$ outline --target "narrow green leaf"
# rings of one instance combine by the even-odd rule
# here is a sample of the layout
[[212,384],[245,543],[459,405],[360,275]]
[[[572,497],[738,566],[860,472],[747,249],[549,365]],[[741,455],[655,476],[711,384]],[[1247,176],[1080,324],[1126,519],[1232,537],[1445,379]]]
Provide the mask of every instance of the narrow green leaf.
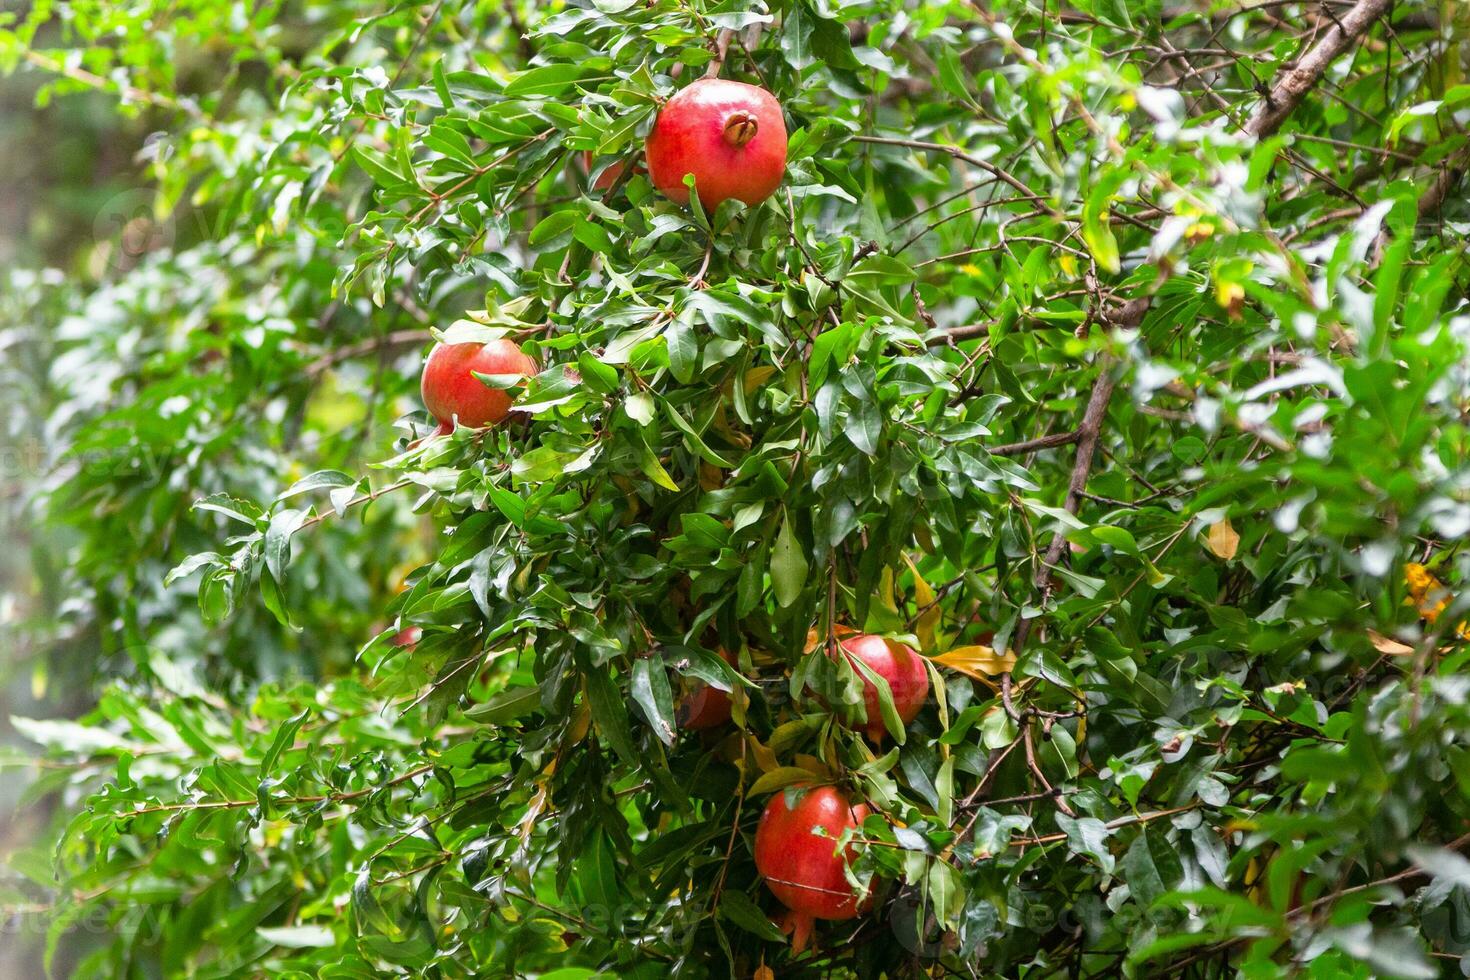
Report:
[[634,661],[630,682],[630,693],[657,736],[666,744],[672,745],[676,735],[676,726],[671,688],[661,659],[657,660],[652,657],[642,657]]
[[633,740],[629,718],[623,697],[618,687],[603,669],[594,669],[585,674],[586,686],[592,717],[602,738],[626,764],[639,767],[641,761]]
[[576,81],[586,75],[588,70],[586,66],[572,62],[561,62],[535,68],[519,73],[505,86],[504,93],[507,98],[548,97],[564,92]]
[[783,607],[789,607],[800,595],[807,579],[808,565],[804,550],[794,532],[789,514],[784,514],[782,525],[772,549],[770,568],[773,586],[778,603]]
[[511,688],[500,692],[483,702],[469,708],[465,713],[469,719],[489,725],[503,725],[528,715],[540,707],[541,693],[539,688],[533,686]]

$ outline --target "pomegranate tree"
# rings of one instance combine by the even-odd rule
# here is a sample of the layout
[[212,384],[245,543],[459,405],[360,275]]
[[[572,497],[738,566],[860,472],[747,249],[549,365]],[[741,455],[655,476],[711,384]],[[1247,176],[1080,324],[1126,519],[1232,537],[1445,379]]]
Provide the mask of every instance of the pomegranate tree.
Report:
[[[774,896],[790,911],[784,922],[796,951],[804,949],[817,919],[842,920],[854,918],[870,906],[870,898],[860,897],[849,881],[844,870],[857,853],[851,842],[843,847],[840,843],[846,831],[855,830],[870,811],[865,804],[852,805],[840,791],[831,786],[795,788],[775,794],[768,803],[758,823],[754,850],[756,866]],[[788,794],[795,797],[794,804],[788,805]]]
[[753,207],[769,197],[781,183],[785,168],[787,136],[780,103],[766,90],[749,84],[718,79],[699,79],[672,97],[661,110],[645,145],[650,178],[659,191],[680,204],[688,204],[689,192],[683,178],[692,173],[701,204],[710,211],[729,198],[736,198]]
[[475,374],[531,376],[539,370],[537,362],[510,340],[501,338],[485,343],[439,344],[433,348],[423,369],[421,391],[425,406],[440,423],[440,431],[449,431],[455,423],[472,428],[494,425],[504,420],[509,413],[513,399],[509,392],[486,385]]

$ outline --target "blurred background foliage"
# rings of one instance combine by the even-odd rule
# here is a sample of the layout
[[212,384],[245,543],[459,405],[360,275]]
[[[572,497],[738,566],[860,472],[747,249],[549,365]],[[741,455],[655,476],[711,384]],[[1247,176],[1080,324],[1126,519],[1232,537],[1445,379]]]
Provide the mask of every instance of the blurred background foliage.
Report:
[[[919,3],[885,0],[309,3],[10,4],[0,15],[0,371],[5,391],[0,703],[3,970],[113,976],[752,975],[1455,975],[1470,947],[1470,792],[1463,539],[1469,527],[1465,10],[1463,3]],[[640,173],[599,194],[585,172],[633,156],[660,97],[722,57],[726,76],[765,83],[787,107],[792,138],[787,188],[760,209],[689,215],[658,200]],[[883,804],[857,870],[882,895],[878,910],[794,960],[774,932],[746,847],[763,795],[796,773],[831,775]],[[465,432],[423,450],[416,381],[432,328],[532,336],[550,369],[526,393],[535,421],[482,446]],[[945,682],[899,750],[825,725],[855,694],[804,642],[841,622],[912,639]],[[657,723],[686,674],[724,681],[716,645],[756,679],[736,733],[662,740]],[[1342,51],[1312,72],[1311,53],[1337,35]]]

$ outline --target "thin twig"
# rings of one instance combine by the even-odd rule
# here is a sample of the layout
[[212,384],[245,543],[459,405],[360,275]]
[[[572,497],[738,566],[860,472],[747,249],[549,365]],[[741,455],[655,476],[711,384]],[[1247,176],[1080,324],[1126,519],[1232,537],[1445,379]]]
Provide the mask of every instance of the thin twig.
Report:
[[[357,799],[378,791],[394,787],[433,770],[435,764],[427,764],[404,773],[383,784],[348,792],[336,792],[324,795],[302,796],[271,800],[273,804],[285,806],[326,802],[345,802]],[[205,801],[161,805],[118,813],[114,816],[132,816],[160,812],[173,812],[181,810],[224,809],[259,806],[260,801],[256,799],[243,800]]]
[[[956,146],[926,141],[874,136],[859,135],[852,137],[855,141],[873,144],[896,146],[929,151],[946,153],[955,158],[985,171],[1005,182],[1028,198],[1044,201],[1043,197],[1006,170],[988,161],[973,155]],[[1055,217],[1063,217],[1048,206],[1047,210]]]

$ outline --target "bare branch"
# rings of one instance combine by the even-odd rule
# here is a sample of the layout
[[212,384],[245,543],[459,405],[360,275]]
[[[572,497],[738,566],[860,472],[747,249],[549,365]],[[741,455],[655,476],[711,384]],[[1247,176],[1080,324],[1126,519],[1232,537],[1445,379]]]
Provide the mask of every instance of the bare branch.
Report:
[[404,350],[424,344],[431,339],[428,331],[423,329],[407,329],[392,332],[357,343],[334,349],[307,366],[304,373],[313,377],[345,361],[380,351]]
[[715,78],[719,76],[727,55],[729,46],[735,34],[734,30],[726,28],[719,31],[714,42],[715,56],[706,69],[704,78]]
[[1334,22],[1321,39],[1291,68],[1280,75],[1276,83],[1258,106],[1244,127],[1248,134],[1258,137],[1268,136],[1276,132],[1334,61],[1373,25],[1389,8],[1391,0],[1361,0]]
[[995,456],[1006,456],[1021,455],[1038,450],[1076,443],[1081,437],[1080,429],[1069,432],[1049,435],[1030,440],[987,448],[989,454]]
[[[1075,433],[1078,447],[1064,504],[1066,512],[1076,514],[1080,508],[1100,438],[1101,429],[1116,383],[1111,373],[1109,360],[1104,360],[1100,374],[1090,396],[1082,420]],[[1130,328],[1140,325],[1152,302],[1152,296],[1141,296],[1128,301],[1106,312],[1103,319],[1108,326],[1116,328]],[[1054,571],[1067,545],[1065,534],[1058,532],[1051,541],[1035,578],[1036,586],[1044,596],[1050,592]],[[1017,629],[1013,644],[1018,651],[1023,645],[1035,620],[1023,619]]]

